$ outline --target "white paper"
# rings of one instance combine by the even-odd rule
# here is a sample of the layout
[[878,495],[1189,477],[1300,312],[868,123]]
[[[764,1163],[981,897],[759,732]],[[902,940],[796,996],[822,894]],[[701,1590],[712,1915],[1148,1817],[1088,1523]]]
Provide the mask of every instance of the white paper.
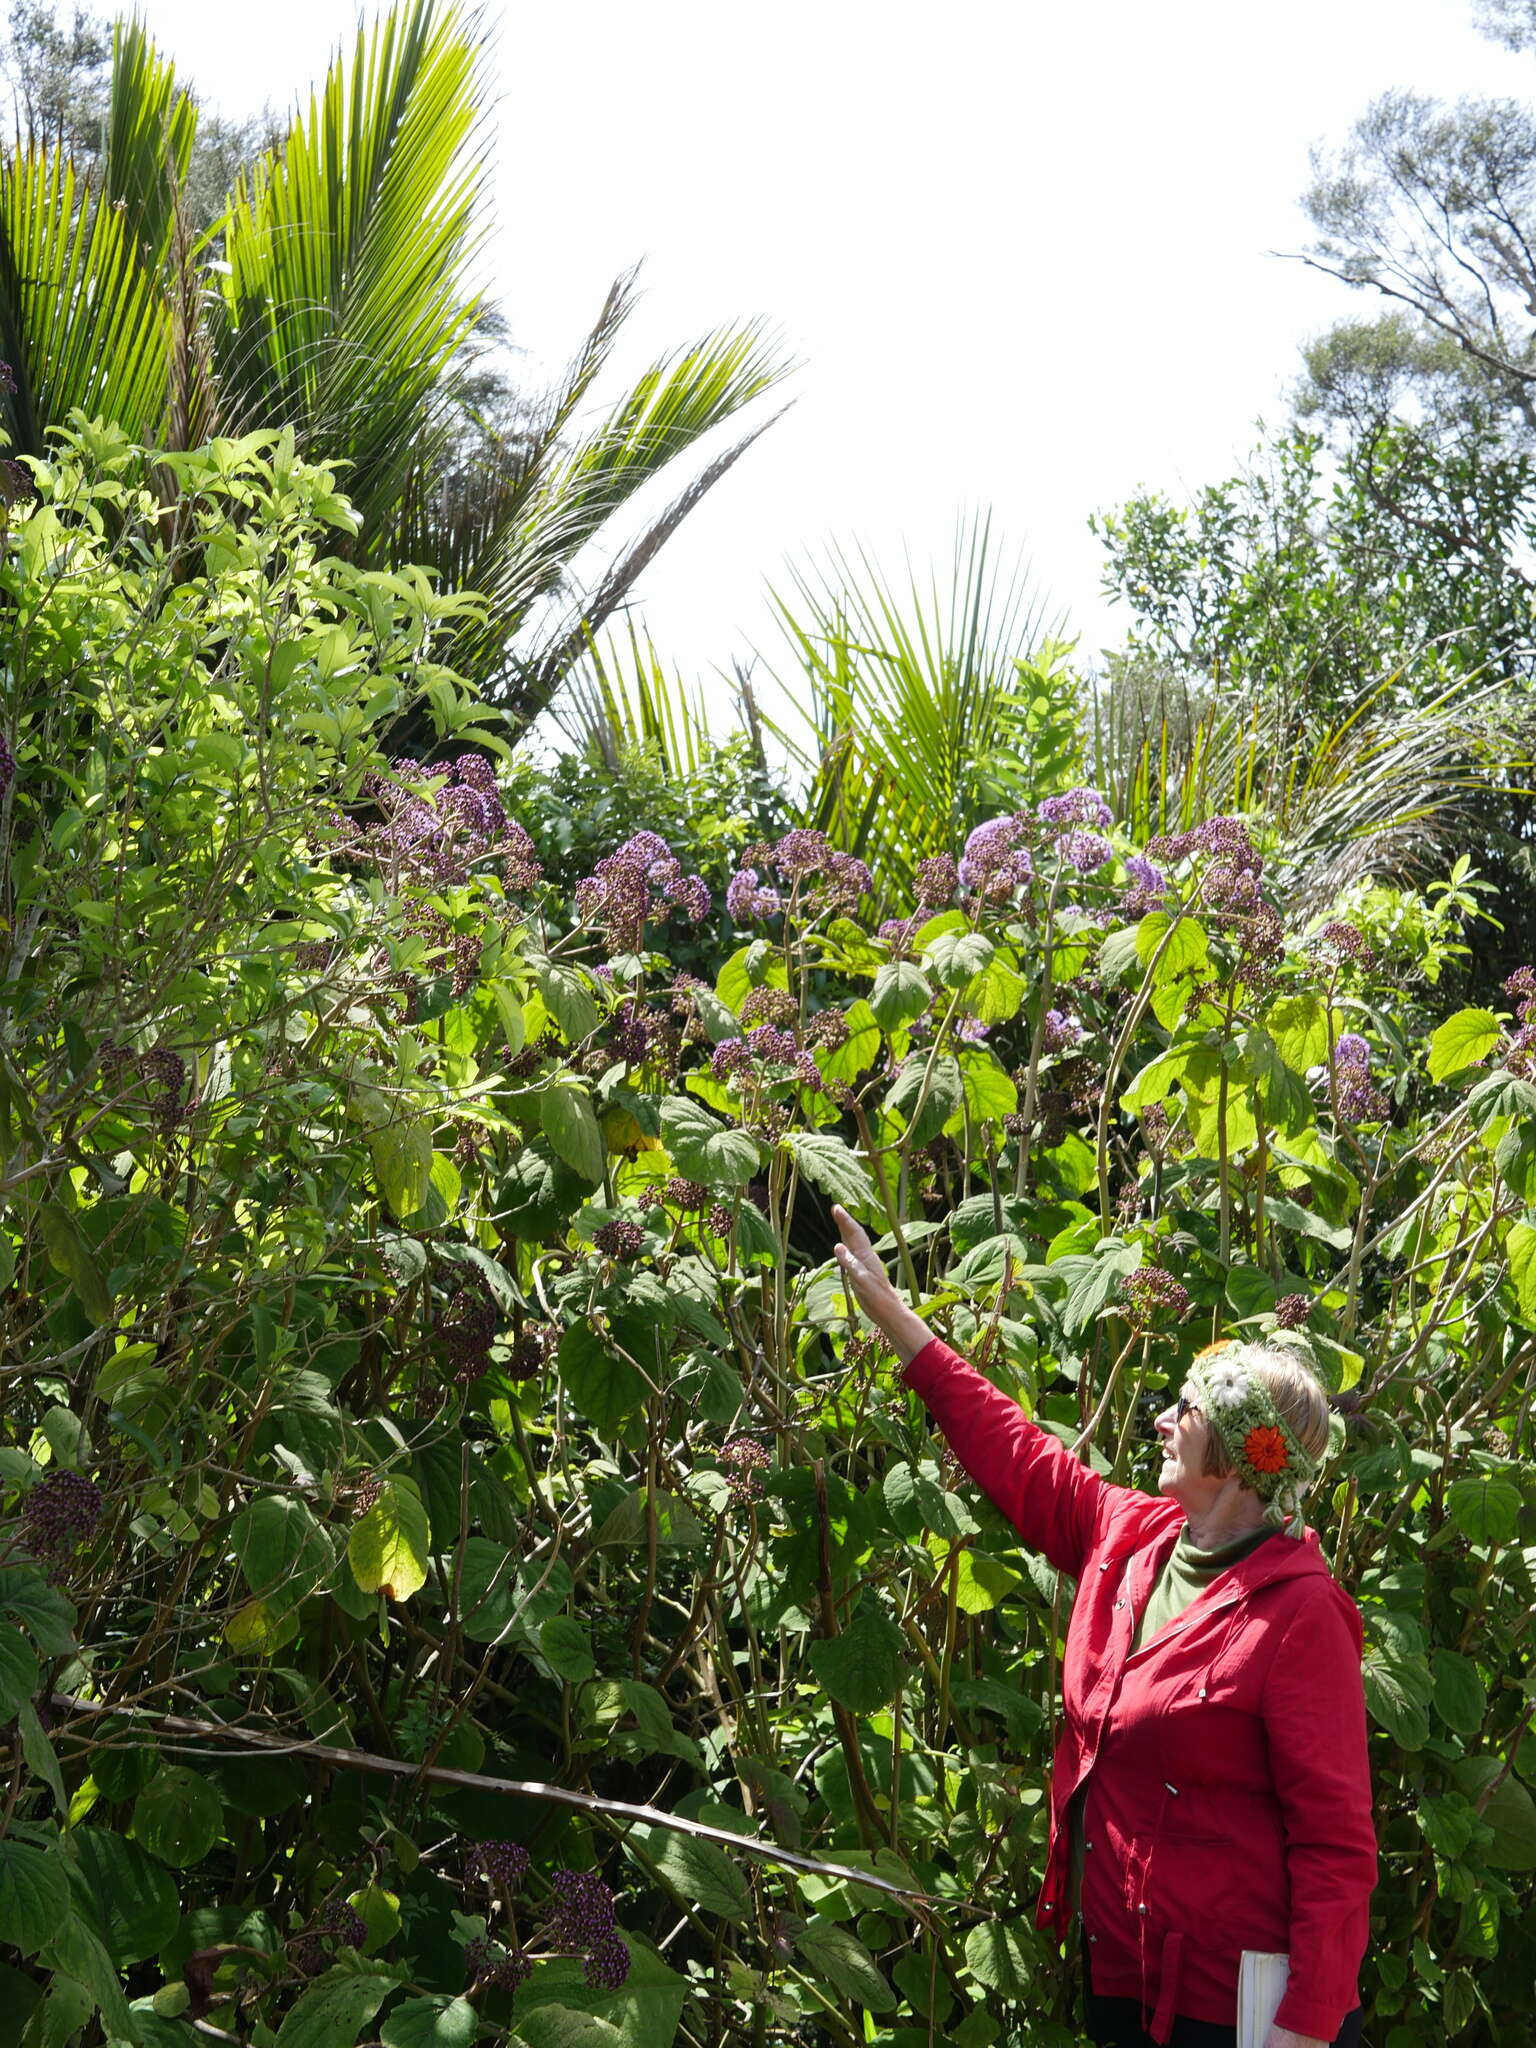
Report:
[[1241,1956],[1238,1995],[1236,2048],[1264,2048],[1265,2039],[1285,1992],[1289,1969],[1287,1955],[1244,1951]]

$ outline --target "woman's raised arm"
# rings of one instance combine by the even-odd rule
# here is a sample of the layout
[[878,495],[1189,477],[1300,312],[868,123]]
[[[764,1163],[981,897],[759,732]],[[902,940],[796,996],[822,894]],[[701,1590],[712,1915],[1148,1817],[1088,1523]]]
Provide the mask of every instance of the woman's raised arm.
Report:
[[895,1290],[865,1231],[840,1205],[832,1210],[843,1239],[834,1252],[854,1299],[888,1340],[904,1368],[903,1379],[920,1395],[965,1470],[1019,1532],[1025,1543],[1063,1571],[1079,1576],[1094,1536],[1106,1484],[1056,1437],[1033,1423],[1016,1403],[934,1335]]

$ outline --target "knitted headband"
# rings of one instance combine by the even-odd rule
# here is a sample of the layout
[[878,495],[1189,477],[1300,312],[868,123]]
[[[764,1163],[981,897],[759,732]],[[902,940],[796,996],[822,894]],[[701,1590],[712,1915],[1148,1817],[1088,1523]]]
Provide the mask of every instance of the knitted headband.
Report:
[[1263,1380],[1242,1361],[1240,1346],[1219,1342],[1198,1353],[1186,1376],[1198,1396],[1199,1407],[1226,1450],[1237,1476],[1266,1503],[1266,1519],[1279,1523],[1289,1517],[1289,1534],[1301,1537],[1300,1498],[1319,1470],[1319,1461],[1308,1454],[1282,1416]]

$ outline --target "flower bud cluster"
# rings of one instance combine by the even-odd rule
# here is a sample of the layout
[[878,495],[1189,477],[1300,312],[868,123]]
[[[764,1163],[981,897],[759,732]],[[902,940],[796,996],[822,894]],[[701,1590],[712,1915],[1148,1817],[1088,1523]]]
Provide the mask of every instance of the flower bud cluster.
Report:
[[1188,1314],[1191,1299],[1186,1288],[1167,1269],[1149,1264],[1127,1275],[1122,1283],[1129,1319],[1138,1327],[1146,1327],[1162,1312],[1176,1321]]
[[[870,871],[862,860],[833,848],[824,832],[799,827],[783,835],[776,843],[757,842],[743,849],[742,864],[728,884],[726,902],[733,921],[743,923],[772,916],[787,906],[787,896],[793,896],[806,916],[854,909],[873,886]],[[760,879],[770,867],[778,875],[778,888]]]
[[1316,945],[1339,960],[1369,967],[1374,957],[1373,949],[1361,931],[1354,924],[1341,920],[1333,920],[1324,924],[1314,936]]
[[1297,1293],[1284,1296],[1277,1300],[1274,1311],[1275,1324],[1278,1329],[1291,1330],[1303,1327],[1310,1318],[1312,1303],[1309,1296]]
[[1367,1041],[1360,1034],[1344,1033],[1336,1042],[1331,1062],[1338,1113],[1347,1122],[1374,1122],[1383,1120],[1389,1111],[1386,1098],[1370,1079],[1370,1051]]
[[44,1475],[25,1495],[21,1516],[23,1537],[29,1549],[50,1567],[50,1576],[61,1576],[71,1556],[95,1534],[104,1505],[101,1491],[93,1481],[71,1471],[61,1470]]
[[507,1948],[478,1934],[465,1943],[464,1953],[467,1982],[471,1985],[485,1984],[498,1989],[514,1992],[526,1981],[532,1970],[532,1961],[521,1948]]
[[593,1233],[593,1244],[602,1255],[621,1263],[630,1262],[638,1256],[644,1245],[644,1233],[641,1227],[628,1219],[616,1218],[598,1227]]
[[1078,1017],[1053,1008],[1045,1012],[1041,1044],[1043,1053],[1054,1054],[1077,1047],[1085,1037],[1084,1029]]
[[494,1839],[474,1843],[465,1859],[465,1881],[471,1883],[483,1878],[497,1897],[508,1899],[520,1888],[530,1869],[530,1854],[522,1844],[504,1840]]
[[1140,854],[1131,854],[1126,861],[1128,884],[1120,902],[1120,914],[1130,922],[1152,913],[1169,909],[1174,899],[1166,875],[1154,862]]
[[765,1447],[749,1436],[739,1435],[728,1440],[720,1450],[721,1463],[730,1468],[729,1493],[733,1505],[744,1506],[763,1497],[763,1489],[760,1473],[770,1465],[770,1456]]
[[458,1277],[457,1284],[437,1316],[437,1341],[458,1382],[464,1385],[481,1375],[489,1365],[491,1348],[499,1327],[499,1316],[486,1284],[479,1276],[468,1272]]
[[1024,817],[1018,813],[987,822],[970,832],[957,873],[958,883],[988,901],[1003,902],[1032,878],[1034,861],[1023,842],[1028,828]]
[[[336,852],[344,859],[374,867],[394,887],[405,881],[434,889],[465,884],[478,864],[495,855],[503,861],[508,881],[524,889],[537,883],[542,873],[529,834],[509,820],[497,792],[493,765],[483,755],[465,754],[443,771],[404,757],[393,763],[393,773],[374,773],[365,778],[362,791],[383,816],[365,826],[338,816],[334,820]],[[412,783],[438,783],[435,793],[422,794]]]
[[554,1325],[547,1323],[530,1323],[518,1334],[511,1345],[505,1368],[509,1377],[522,1380],[532,1377],[543,1371],[558,1348],[561,1333]]
[[798,1084],[810,1088],[821,1088],[822,1076],[812,1055],[801,1048],[795,1033],[771,1024],[754,1026],[742,1036],[724,1040],[714,1050],[711,1061],[711,1071],[715,1079],[724,1082],[752,1076],[761,1065],[791,1069]]
[[696,924],[708,916],[712,903],[707,885],[699,875],[684,875],[680,861],[659,833],[643,829],[596,863],[593,873],[577,883],[574,901],[579,916],[597,926],[614,952],[635,952],[641,948],[646,924],[666,920],[674,910]]
[[919,862],[914,875],[914,894],[920,910],[934,912],[948,904],[959,884],[959,872],[953,857],[943,854]]

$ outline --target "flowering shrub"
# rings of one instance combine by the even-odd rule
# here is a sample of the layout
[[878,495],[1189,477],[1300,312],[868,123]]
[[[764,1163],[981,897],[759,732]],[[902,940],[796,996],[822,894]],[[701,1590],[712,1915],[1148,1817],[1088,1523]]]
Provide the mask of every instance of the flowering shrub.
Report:
[[[862,1215],[922,1311],[1040,1419],[1128,1483],[1157,1469],[1148,1424],[1209,1342],[1271,1333],[1317,1367],[1336,1397],[1335,1443],[1308,1512],[1363,1612],[1384,1869],[1364,1987],[1373,2039],[1524,2039],[1536,1842],[1528,1667],[1535,1531],[1529,1361],[1536,1338],[1536,1093],[1527,1074],[1536,971],[1514,980],[1507,1009],[1427,1010],[1412,918],[1294,930],[1266,889],[1261,828],[1231,817],[1133,848],[1091,789],[1050,790],[918,867],[911,900],[876,904],[858,859],[809,830],[742,844],[712,889],[662,834],[626,826],[567,890],[542,879],[460,690],[429,658],[436,599],[425,580],[369,578],[325,551],[350,516],[325,474],[258,440],[186,455],[188,530],[167,538],[141,457],[95,432],[68,446],[8,522],[0,573],[20,634],[3,720],[15,777],[0,816],[8,987],[0,1352],[0,1711],[15,1731],[0,1838],[1,2004],[50,2042],[92,2023],[113,2043],[505,2041],[1072,2042],[1063,1962],[1031,1929],[1064,1591],[954,1471],[841,1292],[826,1205]],[[387,761],[384,727],[419,697],[438,718],[446,764]]]

